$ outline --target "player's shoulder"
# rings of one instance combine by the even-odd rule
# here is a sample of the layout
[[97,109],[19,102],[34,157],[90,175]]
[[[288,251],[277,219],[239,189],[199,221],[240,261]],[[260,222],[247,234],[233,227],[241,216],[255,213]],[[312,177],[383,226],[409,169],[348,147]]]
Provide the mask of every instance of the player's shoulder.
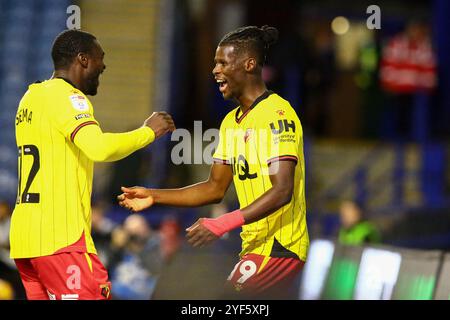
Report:
[[46,98],[47,102],[53,102],[59,105],[66,100],[69,104],[71,97],[81,97],[87,101],[87,97],[81,91],[74,87],[69,83],[62,79],[58,78],[54,78],[48,80],[42,81],[38,81],[30,85],[27,92],[33,95],[38,95],[42,97]]
[[67,81],[63,79],[59,78],[54,78],[40,83],[41,88],[47,93],[49,94],[65,96],[78,95],[85,97],[85,96],[83,92],[76,88]]
[[281,96],[275,92],[271,92],[271,93],[264,102],[264,104],[268,107],[272,109],[277,109],[280,107],[287,108],[293,111],[294,111],[289,101],[285,99]]
[[47,80],[43,81],[36,81],[33,83],[29,84],[27,91],[24,94],[20,102],[24,102],[28,104],[40,103],[44,101],[45,100],[46,88]]
[[256,108],[258,111],[258,117],[263,118],[270,118],[282,116],[297,116],[296,112],[291,105],[290,102],[274,92],[269,91],[269,94],[266,99],[262,100],[260,103],[261,105]]
[[229,112],[228,112],[226,116],[224,117],[222,121],[222,125],[231,124],[233,124],[235,121],[237,111],[238,113],[239,106],[234,108]]
[[[77,112],[86,111],[90,109],[90,104],[88,99],[84,93],[72,85],[66,80],[59,78],[52,78],[54,79],[47,80],[41,83],[41,89],[46,97],[47,105],[50,107],[54,106],[60,111],[69,110],[73,110],[68,107],[73,107]],[[67,106],[67,108],[63,108],[60,106]]]

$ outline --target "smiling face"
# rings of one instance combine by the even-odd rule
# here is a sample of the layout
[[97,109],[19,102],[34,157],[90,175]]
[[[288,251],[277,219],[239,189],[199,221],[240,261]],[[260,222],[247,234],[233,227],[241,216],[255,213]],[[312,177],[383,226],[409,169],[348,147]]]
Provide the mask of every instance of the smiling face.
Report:
[[87,56],[89,61],[85,70],[84,75],[84,88],[83,92],[88,95],[92,95],[92,96],[97,94],[97,89],[99,85],[99,78],[102,73],[106,67],[103,60],[105,54],[101,47],[99,43],[95,39],[93,47],[91,51]]
[[245,66],[246,57],[241,57],[236,51],[235,47],[231,45],[226,45],[217,47],[214,60],[215,66],[212,72],[216,81],[219,85],[219,89],[225,100],[233,99],[233,98],[237,99],[241,96],[244,83],[245,84],[247,72]]

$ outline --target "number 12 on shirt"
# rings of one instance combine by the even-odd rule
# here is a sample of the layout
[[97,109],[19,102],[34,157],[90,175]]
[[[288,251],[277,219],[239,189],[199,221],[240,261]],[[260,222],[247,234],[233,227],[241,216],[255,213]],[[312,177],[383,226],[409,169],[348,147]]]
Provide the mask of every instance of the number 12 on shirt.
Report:
[[[18,147],[18,171],[19,175],[18,180],[18,189],[17,204],[24,203],[39,203],[40,199],[40,193],[30,193],[28,192],[32,183],[36,176],[36,175],[40,168],[40,159],[38,147],[34,145],[24,145]],[[33,157],[33,162],[30,171],[25,173],[26,176],[23,175],[23,157]],[[22,193],[22,181],[26,179],[25,186]]]

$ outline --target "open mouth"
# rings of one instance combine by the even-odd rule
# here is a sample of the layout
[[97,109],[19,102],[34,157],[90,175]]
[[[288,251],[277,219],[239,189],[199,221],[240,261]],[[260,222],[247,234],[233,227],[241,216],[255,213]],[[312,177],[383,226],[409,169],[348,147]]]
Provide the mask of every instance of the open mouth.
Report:
[[228,85],[226,80],[225,80],[220,79],[216,80],[219,86],[219,91],[222,93],[226,90]]

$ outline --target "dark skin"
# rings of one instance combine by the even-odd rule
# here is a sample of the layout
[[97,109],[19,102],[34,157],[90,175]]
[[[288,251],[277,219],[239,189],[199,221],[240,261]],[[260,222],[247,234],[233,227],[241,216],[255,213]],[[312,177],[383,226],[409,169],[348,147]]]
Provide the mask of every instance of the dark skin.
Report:
[[238,53],[234,46],[220,46],[217,48],[214,60],[215,66],[212,72],[216,80],[226,80],[226,87],[218,86],[225,100],[229,100],[233,99],[238,101],[241,109],[242,113],[246,111],[257,98],[267,90],[266,86],[261,77],[261,67],[256,60],[249,52]]
[[69,66],[63,69],[58,69],[54,71],[52,78],[60,77],[69,80],[74,86],[85,94],[93,96],[97,94],[97,89],[99,85],[99,78],[100,76],[106,68],[103,60],[105,54],[98,41],[95,40],[90,52],[82,52],[78,53]]
[[[176,189],[147,189],[142,187],[122,188],[123,193],[117,197],[120,205],[134,212],[140,211],[155,204],[189,207],[194,207],[221,202],[233,179],[232,169],[229,165],[215,163],[211,167],[210,175],[207,180],[187,187]],[[225,81],[219,88],[225,99],[235,99],[239,101],[242,113],[249,109],[252,103],[267,90],[261,76],[261,69],[251,52],[237,53],[234,47],[230,46],[219,46],[216,51],[213,73],[216,80]],[[241,210],[246,225],[264,218],[291,201],[294,185],[295,163],[290,161],[281,161],[273,164],[269,167],[269,175],[272,187],[252,203]],[[201,224],[204,218],[200,218],[193,225],[186,229],[188,242],[195,247],[201,247],[215,241],[218,237]]]

